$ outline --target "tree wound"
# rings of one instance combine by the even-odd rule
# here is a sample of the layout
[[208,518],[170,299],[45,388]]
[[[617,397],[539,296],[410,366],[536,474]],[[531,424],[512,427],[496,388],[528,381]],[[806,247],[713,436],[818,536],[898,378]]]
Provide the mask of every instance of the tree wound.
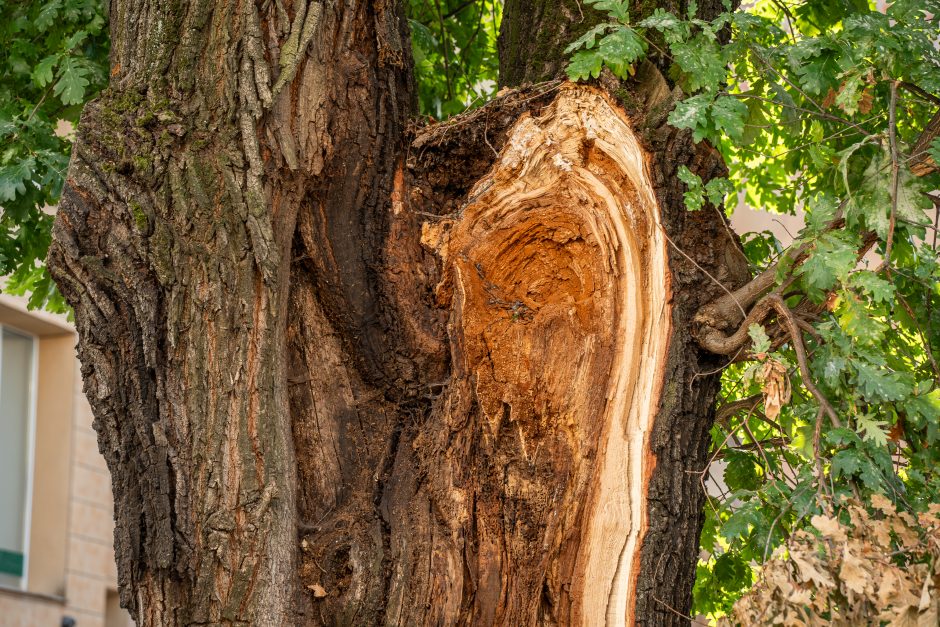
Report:
[[[645,155],[624,113],[597,90],[568,85],[540,117],[524,116],[516,123],[492,170],[470,191],[471,200],[444,240],[427,228],[425,240],[436,244],[448,271],[443,289],[453,300],[454,377],[468,379],[480,408],[482,439],[491,442],[507,429],[517,437],[519,462],[536,464],[538,455],[552,455],[558,469],[556,499],[575,507],[544,528],[545,546],[579,545],[574,555],[558,555],[559,581],[570,581],[570,617],[579,624],[622,624],[631,622],[634,583],[644,527],[646,484],[656,460],[648,452],[647,440],[658,407],[671,323],[666,248]],[[505,571],[509,566],[500,563],[492,567]]]

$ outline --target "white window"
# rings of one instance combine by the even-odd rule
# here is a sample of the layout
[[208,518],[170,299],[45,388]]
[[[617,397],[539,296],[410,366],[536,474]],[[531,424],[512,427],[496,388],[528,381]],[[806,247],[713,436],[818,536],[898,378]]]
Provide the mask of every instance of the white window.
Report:
[[35,411],[36,351],[37,343],[34,337],[5,326],[0,326],[0,411],[0,584],[20,588],[25,587],[27,572],[27,549],[29,541]]

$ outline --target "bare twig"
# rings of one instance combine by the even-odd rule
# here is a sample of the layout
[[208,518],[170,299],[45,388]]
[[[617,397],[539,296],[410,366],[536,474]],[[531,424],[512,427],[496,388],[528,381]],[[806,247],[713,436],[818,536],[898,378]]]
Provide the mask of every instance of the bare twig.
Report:
[[[926,290],[926,328],[925,341],[932,336],[932,317],[933,295],[932,290]],[[935,215],[934,220],[934,226],[932,240],[932,248],[935,254],[937,250],[937,238],[938,226],[940,226],[940,201],[933,197],[931,197],[934,204]]]
[[466,0],[457,7],[444,15],[444,19],[448,19],[455,16],[461,12],[466,8],[476,2],[476,0]]
[[813,382],[808,366],[806,351],[801,332],[795,317],[780,295],[778,290],[761,298],[748,313],[740,327],[728,337],[713,327],[707,327],[701,330],[698,339],[700,344],[709,351],[719,354],[729,354],[749,339],[748,330],[750,325],[764,319],[771,311],[775,311],[788,332],[795,352],[804,387],[811,393],[825,413],[836,427],[842,426],[835,411]]
[[772,300],[773,307],[782,318],[789,328],[797,361],[802,377],[804,386],[813,395],[817,402],[829,417],[835,427],[841,427],[841,423],[835,411],[825,396],[821,393],[813,382],[808,366],[805,348],[800,331],[791,312],[779,295],[773,294],[768,297]]
[[772,522],[769,530],[763,554],[762,563],[766,562],[773,533],[774,528],[786,512],[788,512],[791,508],[791,504],[788,504],[787,507],[781,508],[780,512]]
[[756,394],[745,398],[723,404],[716,412],[715,423],[723,426],[727,426],[727,421],[733,416],[741,411],[747,410],[749,412],[753,412],[763,398],[763,394]]
[[890,268],[893,239],[896,224],[899,180],[899,168],[896,130],[897,81],[891,81],[890,87],[888,138],[892,164],[892,175],[890,193],[891,203],[889,223],[885,252],[885,264],[886,272],[890,274]]
[[872,133],[862,127],[858,124],[837,116],[828,113],[824,111],[814,111],[801,107],[784,103],[767,98],[750,94],[739,94],[733,93],[727,95],[742,99],[747,98],[761,101],[781,107],[790,109],[832,121],[841,123],[856,129],[867,137],[873,137]]
[[[729,440],[733,438],[735,432],[739,426],[731,430],[730,427],[727,435],[708,460],[701,471],[695,470],[688,470],[685,472],[692,474],[697,474],[703,493],[708,494],[705,484],[705,476],[707,475],[712,464],[720,455],[723,447],[727,444]],[[716,514],[718,513],[712,504],[710,499],[706,500]],[[750,417],[750,411],[744,418],[745,423]]]
[[900,81],[896,84],[910,92],[916,94],[929,101],[937,105],[940,105],[940,98],[924,90],[915,84],[905,81]]
[[756,418],[769,426],[773,428],[777,431],[782,434],[783,439],[790,441],[787,433],[779,423],[767,417],[765,413],[760,411],[755,411],[754,413]]
[[671,612],[686,621],[690,621],[695,620],[690,616],[680,612],[669,605],[654,595],[654,600],[662,605]]
[[[696,314],[694,320],[697,325],[694,333],[700,345],[711,352],[723,355],[729,355],[749,340],[748,330],[751,324],[760,322],[768,313],[779,308],[769,297],[774,296],[782,305],[783,301],[781,296],[796,279],[792,271],[772,293],[768,293],[776,282],[777,268],[782,259],[756,277],[749,283],[735,291],[732,296],[736,304],[747,306],[755,303],[749,313],[741,320],[736,316],[737,310],[730,306],[728,297],[722,297],[702,307]],[[793,252],[786,255],[794,266],[799,265],[808,256],[811,243],[803,243]],[[874,232],[866,232],[862,245],[857,252],[857,258],[861,260],[878,239]],[[829,224],[829,228],[836,228],[842,224],[840,207],[839,216]],[[730,336],[721,330],[737,324],[735,331]]]
[[664,227],[660,224],[660,229],[666,239],[677,251],[723,290],[739,308],[742,315],[747,315],[742,304],[738,302],[734,294],[723,284],[681,249],[669,236]]
[[795,32],[793,26],[793,24],[796,20],[787,6],[779,0],[772,0],[773,4],[777,6],[784,14],[787,25],[787,33],[789,34],[791,41],[795,46],[796,43]]
[[[783,252],[779,260],[759,274],[746,284],[727,296],[723,296],[705,305],[696,313],[695,320],[698,324],[719,328],[726,328],[739,326],[742,319],[747,318],[747,314],[743,312],[742,308],[751,306],[772,289],[777,280],[777,270],[786,259],[795,266],[801,263],[809,254],[812,244],[808,242],[803,242]],[[847,201],[843,201],[839,206],[835,216],[826,226],[827,231],[841,228],[845,222],[841,212]],[[782,293],[794,280],[792,275],[778,288]],[[740,310],[742,314],[740,318],[736,315]]]
[[440,0],[435,0],[435,6],[441,33],[441,47],[443,55],[445,78],[447,88],[448,98],[453,98],[453,90],[450,75],[450,65],[448,47],[448,36],[446,27],[444,22],[445,18],[440,5]]
[[[758,440],[751,430],[746,421],[743,425],[745,431],[762,458],[769,474],[773,470],[768,457],[764,450],[764,445],[777,446],[789,446],[789,438],[775,438],[762,442]],[[795,488],[797,484],[791,477],[783,473],[784,480]]]
[[715,423],[726,428],[731,417],[742,411],[748,411],[748,417],[752,414],[767,425],[775,429],[785,437],[788,435],[781,425],[775,421],[769,418],[762,412],[756,408],[764,398],[763,394],[756,394],[734,401],[728,402],[719,407],[716,413]]
[[773,304],[769,294],[760,299],[745,316],[735,332],[730,335],[726,335],[714,326],[706,324],[697,334],[698,342],[708,351],[722,355],[729,355],[746,343],[749,339],[748,333],[750,326],[763,320],[773,308]]
[[693,376],[690,385],[694,382],[697,377],[710,376],[708,375],[716,374],[725,370],[729,366],[737,362],[739,356],[743,351],[743,346],[726,362],[708,371],[696,371]]
[[[896,296],[910,318],[915,325],[920,336],[936,380],[940,381],[940,369],[930,346],[929,337],[917,323],[918,319],[909,303],[904,298],[901,294],[896,292]],[[929,314],[927,319],[929,322]]]
[[[770,155],[766,155],[760,150],[754,150],[742,147],[738,147],[739,150],[744,150],[751,153],[764,156],[769,160],[775,160],[783,157],[793,152],[801,150],[810,146],[819,145],[827,141],[840,136],[846,135],[850,136],[859,132],[855,129],[848,127],[836,131],[827,136],[823,137],[821,140],[808,142],[786,150]],[[860,122],[862,124],[873,121],[879,118],[883,114],[878,114]]]
[[803,90],[797,85],[792,82],[783,74],[760,54],[753,46],[748,46],[748,48],[765,66],[773,72],[781,79],[803,96],[806,100],[814,105],[819,112],[824,112],[823,108]]
[[[742,443],[729,447],[728,450],[741,451],[749,451],[758,450],[762,447],[771,448],[783,448],[788,446],[792,443],[788,438],[782,437],[777,437],[761,440],[759,442],[753,441],[749,443]],[[729,454],[723,449],[715,459],[723,459]],[[785,479],[793,481],[789,475],[784,475]]]
[[822,424],[824,413],[821,406],[816,415],[813,440],[814,462],[814,466],[817,483],[817,490],[820,503],[829,503],[824,494],[826,487],[823,466],[820,451],[820,444]]
[[814,337],[817,341],[821,342],[823,341],[822,337],[811,324],[800,318],[796,318],[796,322],[799,328],[803,331],[808,333]]

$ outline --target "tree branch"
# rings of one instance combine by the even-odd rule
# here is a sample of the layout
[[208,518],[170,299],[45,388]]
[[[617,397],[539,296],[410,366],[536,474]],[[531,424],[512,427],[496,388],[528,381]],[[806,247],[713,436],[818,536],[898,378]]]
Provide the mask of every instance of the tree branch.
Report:
[[917,176],[924,176],[934,171],[938,168],[938,164],[926,152],[927,148],[940,133],[940,110],[938,110],[917,139],[912,147],[909,165],[910,170]]
[[727,421],[736,414],[743,411],[753,412],[763,398],[763,394],[756,394],[745,398],[723,404],[716,412],[715,423],[723,426],[727,426]]
[[892,167],[890,197],[891,201],[889,223],[884,259],[886,271],[890,274],[891,253],[893,242],[893,237],[896,225],[899,177],[899,164],[896,131],[897,81],[892,81],[890,85],[889,117],[888,136]]

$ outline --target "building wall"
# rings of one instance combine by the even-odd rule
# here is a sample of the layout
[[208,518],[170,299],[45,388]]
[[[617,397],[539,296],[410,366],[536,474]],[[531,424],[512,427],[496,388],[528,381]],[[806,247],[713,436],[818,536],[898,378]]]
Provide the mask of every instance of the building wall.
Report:
[[[110,475],[103,458],[98,451],[96,434],[92,427],[92,415],[90,407],[82,392],[80,370],[75,366],[73,378],[74,417],[72,427],[72,473],[69,506],[68,547],[66,565],[66,610],[76,621],[76,627],[105,627],[106,622],[118,624],[107,620],[108,591],[116,590],[117,575],[113,551],[113,504]],[[129,616],[123,610],[111,607],[124,614],[124,624],[130,624]]]
[[90,407],[82,392],[81,376],[74,350],[76,339],[73,329],[63,318],[44,313],[26,311],[21,300],[3,294],[0,298],[0,323],[33,335],[38,343],[32,489],[27,580],[22,587],[0,586],[0,624],[4,627],[58,627],[67,618],[74,620],[75,627],[127,627],[133,624],[128,614],[117,605],[116,570],[113,552],[113,505],[109,472],[98,450]]

